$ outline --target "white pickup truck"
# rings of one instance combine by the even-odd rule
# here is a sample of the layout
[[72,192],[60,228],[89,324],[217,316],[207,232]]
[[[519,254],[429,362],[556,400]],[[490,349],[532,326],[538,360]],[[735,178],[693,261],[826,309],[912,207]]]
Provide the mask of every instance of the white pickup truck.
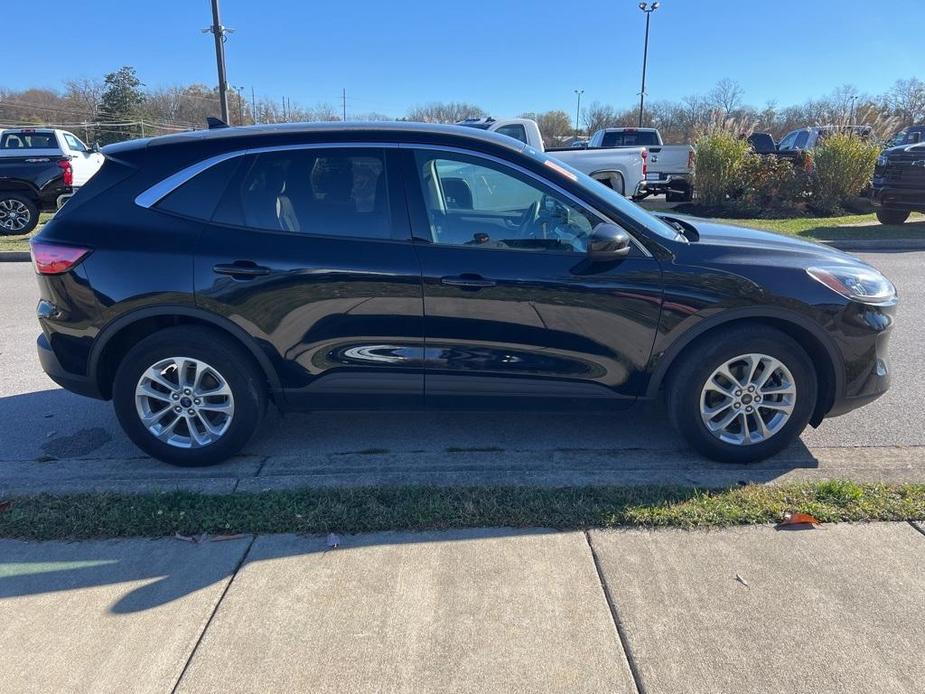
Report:
[[689,145],[665,145],[658,130],[653,128],[616,127],[597,130],[590,139],[588,149],[636,148],[643,145],[649,152],[645,192],[643,196],[665,194],[668,201],[673,203],[692,200],[693,189],[694,149]]
[[645,147],[629,147],[617,149],[584,149],[564,148],[546,149],[537,123],[530,119],[514,119],[496,120],[492,118],[479,118],[460,121],[456,124],[495,132],[517,139],[540,152],[546,152],[627,197],[634,199],[640,199],[646,196],[646,172],[648,152]]
[[69,131],[44,128],[16,128],[0,130],[0,234],[26,234],[38,224],[40,212],[55,211],[101,168],[104,158],[97,148],[89,148]]

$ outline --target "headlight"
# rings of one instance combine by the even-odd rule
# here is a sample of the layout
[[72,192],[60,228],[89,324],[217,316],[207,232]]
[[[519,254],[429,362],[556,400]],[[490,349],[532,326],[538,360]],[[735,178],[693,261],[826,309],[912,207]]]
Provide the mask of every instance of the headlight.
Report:
[[858,302],[870,304],[880,304],[896,298],[896,290],[892,283],[877,271],[872,268],[844,266],[833,266],[831,267],[812,267],[807,269],[807,273],[814,279],[844,297]]
[[882,155],[877,158],[876,162],[876,166],[881,167],[885,167],[888,163],[888,157]]

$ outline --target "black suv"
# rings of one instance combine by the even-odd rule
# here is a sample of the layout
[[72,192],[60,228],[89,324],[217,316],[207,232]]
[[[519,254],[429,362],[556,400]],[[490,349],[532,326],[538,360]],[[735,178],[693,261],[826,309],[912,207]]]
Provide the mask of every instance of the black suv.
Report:
[[186,133],[107,147],[104,167],[33,241],[32,253],[41,288],[39,353],[44,370],[61,385],[80,394],[112,400],[123,429],[142,450],[179,466],[217,463],[238,451],[253,433],[270,400],[281,409],[410,408],[624,409],[665,393],[671,420],[697,450],[718,460],[744,462],[768,457],[794,440],[805,427],[872,401],[888,388],[887,343],[896,304],[895,289],[877,270],[841,252],[782,236],[670,216],[653,216],[585,175],[508,137],[452,126],[393,123],[259,126]]
[[905,129],[892,138],[889,148],[882,152],[876,163],[871,190],[872,201],[877,208],[877,217],[882,224],[903,224],[913,211],[925,212],[925,145],[922,141],[925,128],[919,126]]

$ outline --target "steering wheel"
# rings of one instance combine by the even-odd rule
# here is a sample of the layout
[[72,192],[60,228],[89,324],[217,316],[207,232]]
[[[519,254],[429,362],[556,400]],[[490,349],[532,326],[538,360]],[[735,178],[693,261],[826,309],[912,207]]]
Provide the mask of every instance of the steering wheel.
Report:
[[541,204],[541,200],[535,200],[525,212],[517,232],[521,235],[526,235],[531,228],[536,225],[539,215]]

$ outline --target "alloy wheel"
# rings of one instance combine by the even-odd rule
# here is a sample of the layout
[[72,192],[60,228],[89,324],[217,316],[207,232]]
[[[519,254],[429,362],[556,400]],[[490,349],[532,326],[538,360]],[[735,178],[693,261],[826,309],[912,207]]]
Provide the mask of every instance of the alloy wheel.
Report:
[[136,411],[142,423],[153,436],[169,445],[179,448],[200,448],[214,443],[228,431],[234,415],[234,397],[226,379],[213,367],[201,360],[185,357],[171,357],[161,360],[147,368],[138,381],[135,392]]
[[791,418],[796,402],[797,392],[794,379],[789,369],[779,360],[765,354],[749,353],[729,360],[714,370],[703,387],[700,399],[701,418],[708,431],[715,437],[727,443],[740,446],[762,443],[779,432]]

